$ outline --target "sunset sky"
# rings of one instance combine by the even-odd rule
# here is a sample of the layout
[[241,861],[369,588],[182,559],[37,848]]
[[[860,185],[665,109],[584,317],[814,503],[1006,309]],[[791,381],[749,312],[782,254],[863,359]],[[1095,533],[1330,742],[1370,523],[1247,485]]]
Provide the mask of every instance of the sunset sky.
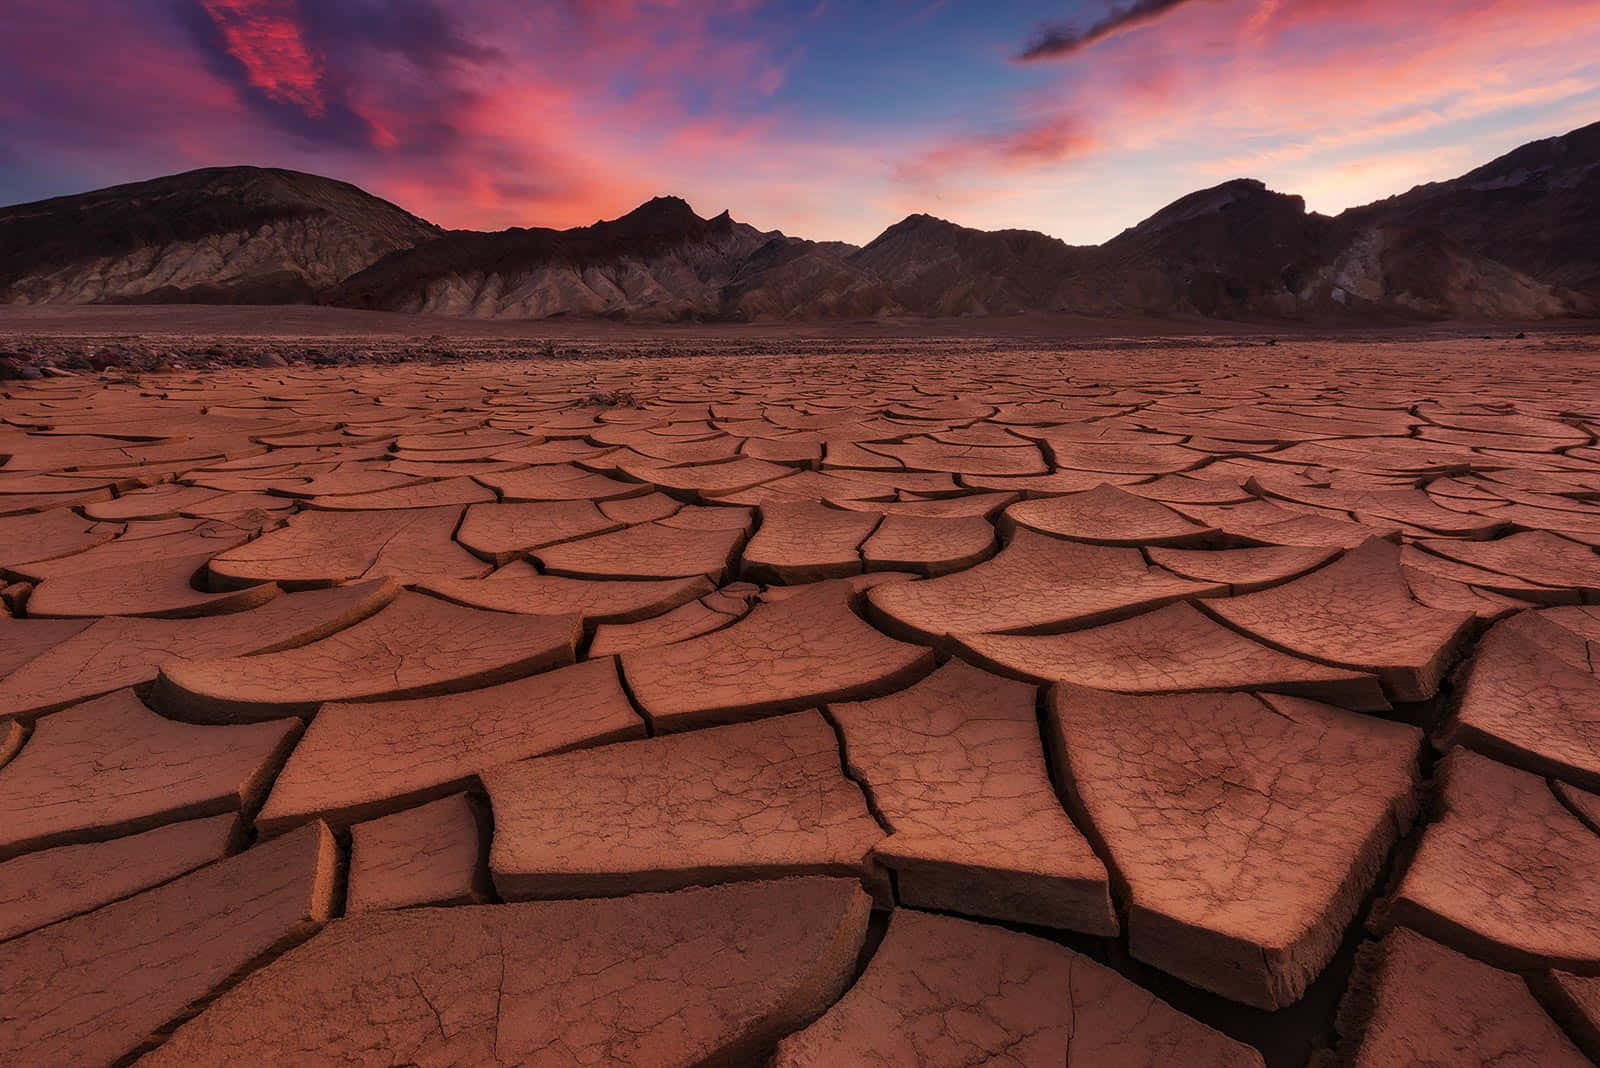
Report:
[[1327,213],[1462,172],[1519,144],[1600,120],[1600,0],[941,0],[705,0],[7,0],[0,12],[0,204],[25,201],[209,165],[242,163],[303,169],[352,181],[446,227],[570,226],[619,215],[656,193],[681,194],[704,216],[729,208],[737,219],[810,237],[863,242],[913,210],[984,228],[1029,227],[1082,243],[1102,241],[1183,193],[1233,177],[1255,176]]

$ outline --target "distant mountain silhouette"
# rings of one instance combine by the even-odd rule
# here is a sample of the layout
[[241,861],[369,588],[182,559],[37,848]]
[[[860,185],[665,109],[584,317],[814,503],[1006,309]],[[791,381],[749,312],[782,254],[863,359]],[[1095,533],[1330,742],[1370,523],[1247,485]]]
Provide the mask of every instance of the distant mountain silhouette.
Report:
[[703,220],[679,197],[658,197],[619,219],[568,230],[515,229],[494,233],[456,231],[410,249],[393,253],[328,291],[326,301],[344,306],[482,318],[574,316],[604,316],[651,320],[790,318],[875,315],[888,306],[880,283],[829,247],[736,223],[727,213]]
[[300,302],[483,318],[609,317],[643,321],[794,320],[891,316],[977,316],[1042,312],[1272,321],[1355,322],[1450,318],[1530,319],[1600,314],[1600,123],[1560,137],[1531,143],[1463,176],[1330,217],[1307,212],[1303,200],[1245,178],[1187,195],[1100,246],[1072,246],[1032,230],[980,231],[919,214],[896,223],[865,247],[808,241],[734,221],[726,212],[707,220],[677,197],[658,197],[619,219],[567,230],[444,231],[346,183],[288,171],[222,167],[0,210],[0,300],[13,303]]

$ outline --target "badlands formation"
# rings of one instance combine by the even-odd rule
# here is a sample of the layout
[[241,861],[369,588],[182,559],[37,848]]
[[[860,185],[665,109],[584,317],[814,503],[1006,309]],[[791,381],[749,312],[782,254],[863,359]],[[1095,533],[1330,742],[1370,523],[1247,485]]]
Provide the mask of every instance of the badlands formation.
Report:
[[1600,1055],[1600,401],[1592,338],[1534,348],[1459,341],[1013,351],[1002,364],[953,342],[939,358],[878,353],[543,360],[43,376],[0,391],[0,1063],[20,1065],[1302,1065],[1583,1065]]

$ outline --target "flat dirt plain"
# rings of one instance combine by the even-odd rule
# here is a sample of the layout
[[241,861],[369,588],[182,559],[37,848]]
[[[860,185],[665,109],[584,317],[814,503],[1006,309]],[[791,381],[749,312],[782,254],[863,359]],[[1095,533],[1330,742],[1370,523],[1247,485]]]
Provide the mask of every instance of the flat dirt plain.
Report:
[[0,1058],[4,1064],[1293,1065],[1584,1065],[1600,1055],[1600,340],[1592,331],[1453,328],[1192,336],[1043,324],[746,328],[449,324],[298,309],[94,309],[0,314],[0,347],[42,375],[0,385]]

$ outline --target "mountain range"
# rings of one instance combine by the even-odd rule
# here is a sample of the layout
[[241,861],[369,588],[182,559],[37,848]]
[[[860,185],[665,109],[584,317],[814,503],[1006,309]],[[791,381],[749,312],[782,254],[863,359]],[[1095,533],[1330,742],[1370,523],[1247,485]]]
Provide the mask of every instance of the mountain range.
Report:
[[1457,178],[1330,216],[1307,212],[1303,199],[1243,178],[1187,195],[1100,246],[1073,246],[1036,231],[977,231],[919,213],[894,224],[866,246],[811,241],[738,223],[727,213],[703,219],[682,199],[662,196],[615,220],[572,229],[516,228],[498,232],[447,231],[344,182],[292,171],[246,167],[213,168],[0,209],[0,303],[302,303],[479,318],[603,317],[642,321],[756,321],[1042,313],[1324,323],[1454,318],[1523,320],[1600,314],[1600,122],[1559,137],[1531,143]]

